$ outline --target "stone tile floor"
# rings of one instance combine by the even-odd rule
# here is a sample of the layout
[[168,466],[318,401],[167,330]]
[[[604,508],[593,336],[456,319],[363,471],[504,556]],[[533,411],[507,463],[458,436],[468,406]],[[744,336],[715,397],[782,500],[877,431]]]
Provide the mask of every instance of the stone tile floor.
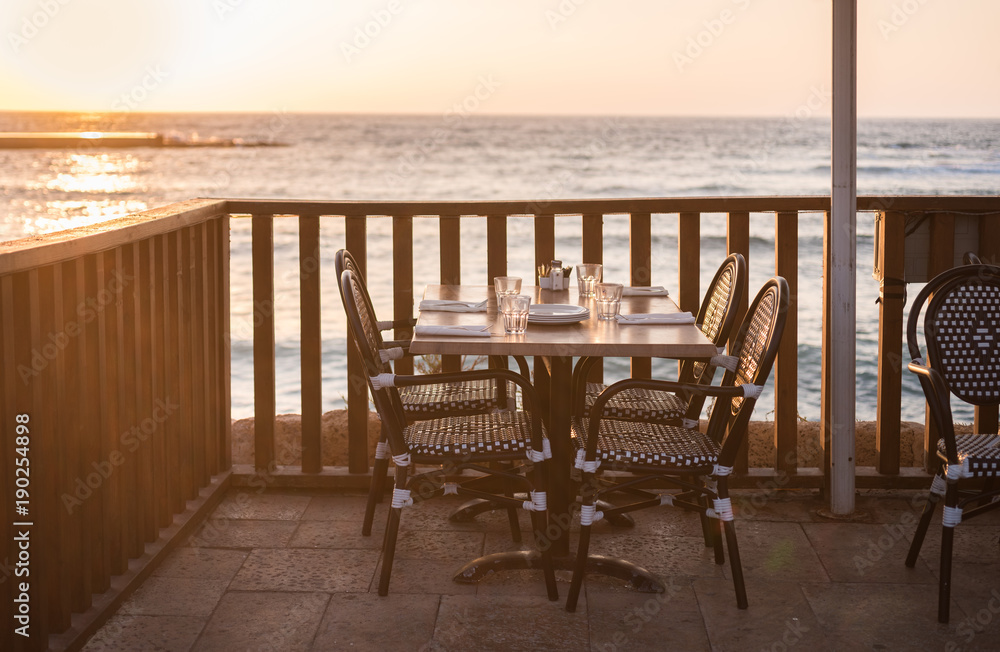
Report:
[[[462,501],[453,496],[423,503],[405,511],[388,598],[376,595],[385,506],[381,505],[372,538],[359,534],[365,497],[321,491],[232,491],[193,537],[176,550],[88,643],[84,650],[190,650],[201,651],[264,650],[596,650],[1000,650],[1000,511],[963,524],[957,529],[951,624],[936,623],[939,518],[933,524],[915,570],[903,564],[919,509],[917,492],[859,492],[855,520],[833,522],[817,513],[826,504],[812,491],[737,493],[737,526],[751,606],[746,611],[736,609],[729,565],[717,566],[703,545],[698,517],[670,508],[637,512],[635,528],[616,528],[602,521],[595,526],[591,552],[624,557],[661,576],[669,590],[661,595],[632,592],[619,581],[592,575],[587,579],[576,614],[563,609],[570,573],[559,571],[560,602],[548,602],[539,571],[512,571],[491,576],[476,586],[455,584],[450,577],[464,562],[481,554],[514,548],[504,513],[484,514],[471,523],[451,523],[447,517]],[[529,530],[526,516],[521,520],[527,546]]]

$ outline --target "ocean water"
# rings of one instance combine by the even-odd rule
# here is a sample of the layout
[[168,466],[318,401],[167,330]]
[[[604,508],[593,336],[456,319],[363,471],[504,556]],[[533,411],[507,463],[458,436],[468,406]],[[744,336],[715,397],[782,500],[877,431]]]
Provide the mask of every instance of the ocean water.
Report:
[[[273,112],[269,114],[116,114],[0,113],[0,131],[156,131],[187,137],[217,137],[280,142],[287,146],[270,148],[150,148],[97,151],[0,150],[0,241],[69,228],[195,197],[467,200],[736,195],[821,195],[829,193],[829,123],[825,120],[673,118],[326,115]],[[863,194],[997,194],[1000,189],[1000,120],[860,120],[858,130],[858,193]],[[822,268],[822,222],[819,214],[802,216],[799,229],[799,415],[818,419]],[[275,230],[278,413],[300,411],[296,221],[278,219]],[[857,418],[874,419],[876,402],[877,284],[870,275],[873,258],[873,214],[858,213]],[[232,221],[233,417],[253,415],[249,245],[249,221]],[[326,409],[342,406],[345,392],[345,323],[333,273],[333,254],[345,241],[339,219],[323,222],[324,400]],[[676,280],[677,221],[675,216],[654,216],[654,282],[671,288]],[[751,216],[750,294],[773,273],[773,215]],[[439,277],[435,220],[416,220],[415,231],[416,290]],[[485,220],[463,220],[462,274],[467,283],[485,280]],[[627,221],[611,215],[605,221],[606,277],[627,279]],[[701,247],[703,288],[725,254],[725,220],[720,214],[703,218]],[[568,263],[580,262],[579,219],[557,221],[557,254]],[[389,315],[391,267],[371,261],[369,279],[377,310]],[[918,383],[904,373],[903,419],[923,421],[924,407]],[[533,248],[530,244],[510,251],[510,273],[531,278]],[[368,251],[392,251],[389,220],[373,220]],[[511,219],[508,242],[532,242],[530,221]],[[613,380],[628,374],[624,361],[609,361],[606,377]],[[758,419],[774,408],[769,390],[758,407]],[[658,362],[654,370],[670,376],[676,366]]]

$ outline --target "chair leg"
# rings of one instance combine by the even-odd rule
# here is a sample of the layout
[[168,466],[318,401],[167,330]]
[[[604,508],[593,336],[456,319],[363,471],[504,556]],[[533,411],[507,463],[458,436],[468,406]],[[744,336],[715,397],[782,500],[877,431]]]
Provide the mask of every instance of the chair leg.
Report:
[[723,537],[720,525],[718,521],[714,519],[708,519],[710,522],[710,534],[712,538],[712,544],[714,551],[715,561],[716,565],[721,565],[725,563],[725,553],[723,547]]
[[[536,544],[539,548],[548,596],[550,601],[559,600],[554,571],[555,567],[552,556],[551,542],[547,542],[542,534],[548,531],[548,510],[538,512],[534,511],[530,512],[533,531],[536,535]],[[549,476],[547,469],[549,462],[536,462],[530,472],[531,485],[537,491],[543,491],[549,494]],[[518,526],[518,541],[520,541],[520,530]]]
[[[378,595],[387,596],[393,562],[397,536],[402,508],[393,506],[389,509],[382,554],[382,566],[378,589]],[[407,479],[407,466],[396,466],[394,487],[405,487]]]
[[[513,507],[506,508],[509,525],[511,532],[511,536],[514,543],[519,544],[522,542],[521,530],[519,522],[518,509]],[[504,492],[507,497],[513,497],[515,492],[511,482],[508,482]]]
[[[726,540],[726,545],[729,555],[738,609],[748,609],[748,603],[742,566],[736,534],[734,520],[722,520],[723,528]],[[727,478],[722,476],[719,480],[718,494],[721,500],[729,498]]]
[[[546,543],[543,539],[536,542],[539,544],[543,573],[549,600],[554,601],[558,600],[558,589],[557,589],[551,552],[551,545]],[[546,532],[548,523],[547,512],[537,512],[531,511],[531,515],[532,527],[534,532],[542,533]]]
[[745,584],[736,536],[734,522],[732,521],[725,521],[723,525],[725,533],[727,546],[729,554],[738,609],[748,609],[748,603]]
[[582,584],[586,571],[587,562],[589,551],[589,543],[591,527],[588,523],[588,525],[581,525],[577,557],[574,564],[573,574],[565,608],[569,612],[575,612]]
[[939,496],[934,493],[930,493],[925,503],[905,561],[905,565],[910,568],[914,567],[918,558],[920,550],[930,523],[937,505],[940,500]]
[[955,527],[957,523],[949,523],[948,508],[958,508],[959,497],[957,483],[949,482],[945,498],[945,513],[942,518],[942,534],[940,558],[940,572],[938,606],[938,622],[945,624],[949,622],[950,612],[950,595],[952,568],[952,557]]
[[[579,595],[586,572],[589,552],[589,544],[593,517],[595,509],[596,493],[593,473],[584,472],[581,485],[581,524],[577,554],[574,565],[570,588],[565,608],[569,612],[575,612]],[[592,488],[586,491],[586,487]]]
[[[722,565],[725,561],[722,538],[722,534],[719,520],[708,517],[704,512],[700,516],[705,544],[706,547],[710,547],[714,548],[715,562],[718,565]],[[699,499],[700,504],[706,509],[711,506],[708,497],[703,495]]]
[[951,562],[954,534],[954,527],[943,526],[940,557],[940,570],[938,616],[938,621],[945,624],[949,622],[950,613]]
[[362,536],[370,536],[373,522],[376,505],[382,499],[388,466],[388,458],[379,459],[377,456],[373,466],[371,485],[367,499],[362,531]]

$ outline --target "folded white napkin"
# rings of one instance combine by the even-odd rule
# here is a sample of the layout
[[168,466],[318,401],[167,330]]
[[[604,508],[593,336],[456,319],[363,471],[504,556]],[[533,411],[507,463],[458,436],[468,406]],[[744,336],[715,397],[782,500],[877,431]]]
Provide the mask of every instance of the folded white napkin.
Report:
[[474,302],[451,300],[422,300],[419,305],[419,310],[424,311],[474,312],[486,312],[488,301]]
[[644,325],[667,324],[691,324],[695,323],[695,317],[689,312],[682,312],[680,313],[656,313],[634,314],[626,315],[622,314],[616,315],[616,321],[620,324],[635,324]]
[[622,296],[669,296],[667,290],[662,286],[652,286],[648,287],[642,286],[635,286],[631,287],[624,287],[623,289]]
[[490,337],[490,326],[454,325],[450,326],[436,325],[416,325],[414,334],[422,336],[432,336],[436,335],[454,337],[452,336]]

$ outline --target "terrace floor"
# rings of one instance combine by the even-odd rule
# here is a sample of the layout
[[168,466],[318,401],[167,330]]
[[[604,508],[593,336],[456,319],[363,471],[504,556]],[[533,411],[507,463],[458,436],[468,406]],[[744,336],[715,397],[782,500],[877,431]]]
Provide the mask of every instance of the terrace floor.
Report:
[[728,565],[717,566],[703,545],[697,516],[667,508],[636,513],[636,527],[622,530],[601,522],[595,525],[592,552],[623,556],[657,573],[669,588],[663,595],[636,593],[617,581],[594,576],[588,578],[576,614],[563,610],[570,573],[558,572],[560,602],[548,602],[539,571],[513,571],[493,576],[474,586],[455,584],[451,575],[464,562],[481,554],[513,548],[504,513],[482,515],[474,523],[452,524],[446,516],[462,501],[450,496],[405,510],[389,597],[376,594],[384,504],[380,508],[373,537],[359,535],[365,497],[324,492],[233,490],[193,537],[176,550],[88,643],[84,650],[448,650],[815,650],[1000,650],[1000,511],[963,524],[957,529],[951,624],[936,623],[936,579],[940,529],[932,526],[916,569],[905,569],[903,562],[918,512],[915,492],[859,492],[857,520],[833,522],[817,513],[825,504],[813,491],[736,492],[737,524],[748,587],[750,609],[737,610]]

